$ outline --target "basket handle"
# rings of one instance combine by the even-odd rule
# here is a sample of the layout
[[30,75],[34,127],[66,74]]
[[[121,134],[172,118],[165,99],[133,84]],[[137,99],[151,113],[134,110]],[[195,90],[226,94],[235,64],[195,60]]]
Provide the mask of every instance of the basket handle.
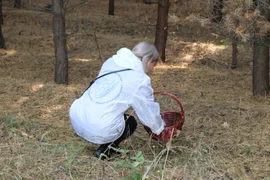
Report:
[[174,95],[170,93],[166,92],[154,92],[154,95],[158,94],[162,94],[167,95],[175,99],[179,105],[181,110],[181,115],[184,116],[184,109],[182,104],[180,100]]

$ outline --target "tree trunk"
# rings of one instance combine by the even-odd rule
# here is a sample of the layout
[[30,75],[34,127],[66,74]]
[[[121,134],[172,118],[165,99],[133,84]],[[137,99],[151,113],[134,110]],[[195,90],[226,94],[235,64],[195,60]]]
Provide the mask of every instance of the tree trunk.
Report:
[[114,15],[114,0],[109,0],[109,13],[107,14],[111,15]]
[[2,31],[3,20],[2,5],[2,0],[0,0],[0,48],[5,48],[5,42]]
[[218,23],[221,22],[221,21],[223,17],[223,11],[222,13],[223,5],[223,0],[213,0],[213,4],[212,17],[212,22]]
[[146,4],[153,4],[158,3],[159,0],[144,0],[142,1]]
[[236,39],[234,36],[232,39],[232,60],[231,69],[235,69],[237,66],[237,59],[238,51]]
[[262,44],[260,44],[256,42],[255,44],[254,42],[253,53],[253,95],[259,95],[264,96],[269,94],[269,49],[268,45]]
[[253,4],[256,8],[258,5],[257,0],[253,0]]
[[167,39],[168,29],[168,20],[169,4],[169,0],[159,0],[158,5],[157,21],[155,39],[155,45],[159,53],[161,59],[164,63],[166,58],[165,53]]
[[65,22],[65,13],[63,7],[63,0],[53,0],[53,23],[54,35],[55,55],[56,62],[55,69],[55,82],[59,84],[67,84],[68,82],[68,61],[66,43]]
[[[253,53],[253,95],[259,95],[264,96],[269,94],[269,34],[267,34],[263,37],[258,37],[255,32],[254,40]],[[257,0],[255,2],[260,10],[262,15],[269,21],[270,19],[270,12],[268,8],[270,4],[270,0]]]
[[0,25],[0,49],[4,49],[5,47],[5,42],[2,31],[2,25]]
[[13,7],[16,8],[20,8],[21,6],[21,0],[14,0],[14,4]]

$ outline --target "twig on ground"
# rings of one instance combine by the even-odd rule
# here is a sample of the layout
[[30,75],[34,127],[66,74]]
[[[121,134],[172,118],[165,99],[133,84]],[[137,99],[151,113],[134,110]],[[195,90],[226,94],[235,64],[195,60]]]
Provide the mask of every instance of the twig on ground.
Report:
[[162,172],[162,180],[164,179],[164,172],[166,164],[168,157],[168,156],[170,149],[171,145],[172,137],[174,130],[175,129],[173,129],[169,140],[166,145],[166,149],[167,151],[165,160]]
[[65,8],[65,10],[66,12],[71,10],[77,7],[78,6],[79,6],[89,1],[87,0],[85,0],[81,2],[70,6]]
[[147,169],[142,178],[142,180],[146,179],[147,174],[148,174],[151,169],[151,168],[158,158],[159,160],[161,155],[162,156],[167,150],[168,149],[163,149],[155,158],[147,168]]
[[[169,142],[167,143],[166,148],[167,149],[164,149],[158,154],[147,168],[147,169],[142,178],[142,180],[146,179],[147,174],[148,174],[151,169],[152,166],[156,167],[157,164],[160,160],[165,152],[167,152],[164,166],[165,167],[167,159],[168,159],[168,155],[169,151],[173,150],[172,149],[171,144],[172,137],[171,137]],[[162,178],[163,180],[163,175]],[[175,148],[174,146],[173,148]]]
[[97,39],[96,33],[94,31],[94,37],[97,47],[99,54],[100,59],[102,63],[104,62],[100,51],[99,45]]

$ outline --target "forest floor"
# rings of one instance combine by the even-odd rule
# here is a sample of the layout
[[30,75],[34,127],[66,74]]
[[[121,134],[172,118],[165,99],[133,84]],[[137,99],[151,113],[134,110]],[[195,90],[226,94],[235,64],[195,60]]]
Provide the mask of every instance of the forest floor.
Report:
[[[166,53],[166,63],[160,62],[151,75],[153,90],[173,93],[181,100],[185,111],[185,121],[181,134],[168,143],[151,140],[141,124],[133,136],[120,145],[122,151],[130,151],[107,161],[101,161],[91,156],[97,146],[75,136],[69,120],[68,110],[71,104],[88,86],[90,81],[96,77],[103,62],[122,47],[132,48],[137,43],[143,41],[154,42],[157,4],[148,5],[136,0],[121,0],[115,2],[115,16],[108,16],[108,1],[90,0],[78,6],[79,0],[70,1],[66,15],[66,26],[69,67],[69,85],[59,85],[54,82],[54,71],[55,63],[52,24],[52,13],[43,11],[48,1],[41,0],[27,1],[21,9],[12,8],[12,1],[3,0],[4,21],[3,32],[6,43],[6,49],[0,51],[0,96],[1,100],[0,111],[0,179],[142,179],[143,175],[148,179],[180,179],[186,180],[193,179],[270,179],[270,97],[253,97],[252,92],[252,47],[239,44],[238,65],[237,69],[231,69],[231,47],[226,38],[186,19],[189,12],[199,10],[192,2],[173,1],[170,8],[169,29]],[[163,112],[169,106],[173,112],[180,107],[172,106],[167,101],[159,100]]]

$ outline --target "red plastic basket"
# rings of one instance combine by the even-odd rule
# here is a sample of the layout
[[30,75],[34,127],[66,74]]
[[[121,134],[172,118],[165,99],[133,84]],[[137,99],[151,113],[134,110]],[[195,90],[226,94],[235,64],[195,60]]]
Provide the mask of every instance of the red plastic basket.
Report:
[[161,116],[165,123],[166,127],[162,133],[158,135],[152,133],[151,129],[146,126],[144,126],[145,130],[147,131],[149,135],[151,135],[154,140],[163,141],[168,140],[172,137],[175,137],[179,135],[182,129],[183,124],[185,120],[184,111],[183,105],[182,104],[180,100],[174,95],[170,93],[166,92],[155,92],[154,95],[158,95],[158,94],[170,96],[172,98],[176,100],[180,107],[181,112],[161,112]]

